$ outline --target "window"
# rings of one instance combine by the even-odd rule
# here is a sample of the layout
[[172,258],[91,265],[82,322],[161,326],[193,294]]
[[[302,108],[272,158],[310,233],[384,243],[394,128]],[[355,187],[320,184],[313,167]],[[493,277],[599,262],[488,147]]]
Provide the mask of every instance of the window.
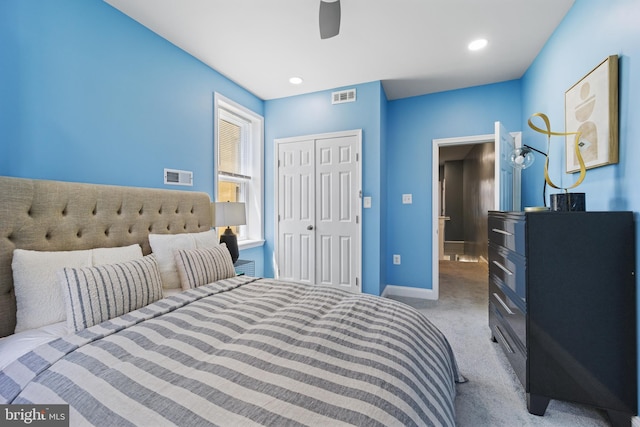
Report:
[[[238,236],[238,240],[240,248],[246,248],[263,244],[263,228],[262,221],[263,201],[262,169],[263,161],[263,118],[247,109],[225,98],[218,94],[214,94],[215,113],[214,164],[215,182],[214,186],[215,198],[217,202],[244,202],[246,207],[247,225],[232,228]],[[220,227],[219,233],[223,232],[224,228]]]
[[[250,122],[226,110],[221,108],[218,115],[218,148],[217,152],[218,180],[217,201],[242,202],[247,202],[251,184],[252,174],[250,159],[251,149],[250,145],[251,129]],[[232,227],[239,240],[247,240],[247,226],[236,226]],[[222,228],[219,233],[223,232]]]

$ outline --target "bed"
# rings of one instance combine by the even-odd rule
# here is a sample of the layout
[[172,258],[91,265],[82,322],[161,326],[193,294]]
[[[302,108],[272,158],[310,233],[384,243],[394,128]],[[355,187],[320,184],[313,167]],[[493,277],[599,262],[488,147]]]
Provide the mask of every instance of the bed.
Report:
[[70,425],[144,426],[268,425],[455,426],[455,383],[463,381],[446,337],[422,315],[404,304],[389,299],[299,283],[236,275],[225,247],[216,243],[211,227],[211,203],[206,193],[61,182],[0,177],[0,337],[0,404],[68,404]]

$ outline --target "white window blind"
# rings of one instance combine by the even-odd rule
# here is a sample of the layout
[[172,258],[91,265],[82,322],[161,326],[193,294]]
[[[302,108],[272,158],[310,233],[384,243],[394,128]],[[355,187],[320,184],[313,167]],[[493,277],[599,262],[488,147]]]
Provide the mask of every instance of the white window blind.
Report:
[[247,136],[242,134],[249,131],[247,122],[240,125],[224,119],[219,119],[219,174],[238,178],[251,179],[250,171],[245,160],[248,155]]
[[263,188],[262,182],[263,148],[263,118],[219,94],[215,94],[215,125],[216,130],[214,139],[215,175],[215,201],[245,202],[247,221],[245,226],[231,227],[238,236],[238,242],[242,248],[242,241],[263,242],[263,228],[262,224],[263,208],[262,200]]

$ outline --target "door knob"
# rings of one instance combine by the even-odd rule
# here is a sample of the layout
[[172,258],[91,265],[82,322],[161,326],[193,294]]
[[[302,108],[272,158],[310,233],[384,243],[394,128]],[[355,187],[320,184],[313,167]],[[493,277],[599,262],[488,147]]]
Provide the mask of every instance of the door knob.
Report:
[[307,226],[307,230],[313,230],[313,226],[312,225],[308,225],[310,226]]

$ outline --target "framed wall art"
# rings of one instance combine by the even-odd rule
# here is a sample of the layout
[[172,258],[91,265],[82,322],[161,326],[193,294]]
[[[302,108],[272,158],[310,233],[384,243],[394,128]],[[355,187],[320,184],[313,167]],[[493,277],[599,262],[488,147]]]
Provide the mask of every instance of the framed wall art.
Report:
[[[611,55],[565,92],[565,132],[581,132],[579,143],[581,154],[584,160],[586,169],[617,163],[618,159],[618,55]],[[570,173],[579,171],[579,165],[575,151],[575,135],[568,135],[565,142],[566,158],[566,171]]]

